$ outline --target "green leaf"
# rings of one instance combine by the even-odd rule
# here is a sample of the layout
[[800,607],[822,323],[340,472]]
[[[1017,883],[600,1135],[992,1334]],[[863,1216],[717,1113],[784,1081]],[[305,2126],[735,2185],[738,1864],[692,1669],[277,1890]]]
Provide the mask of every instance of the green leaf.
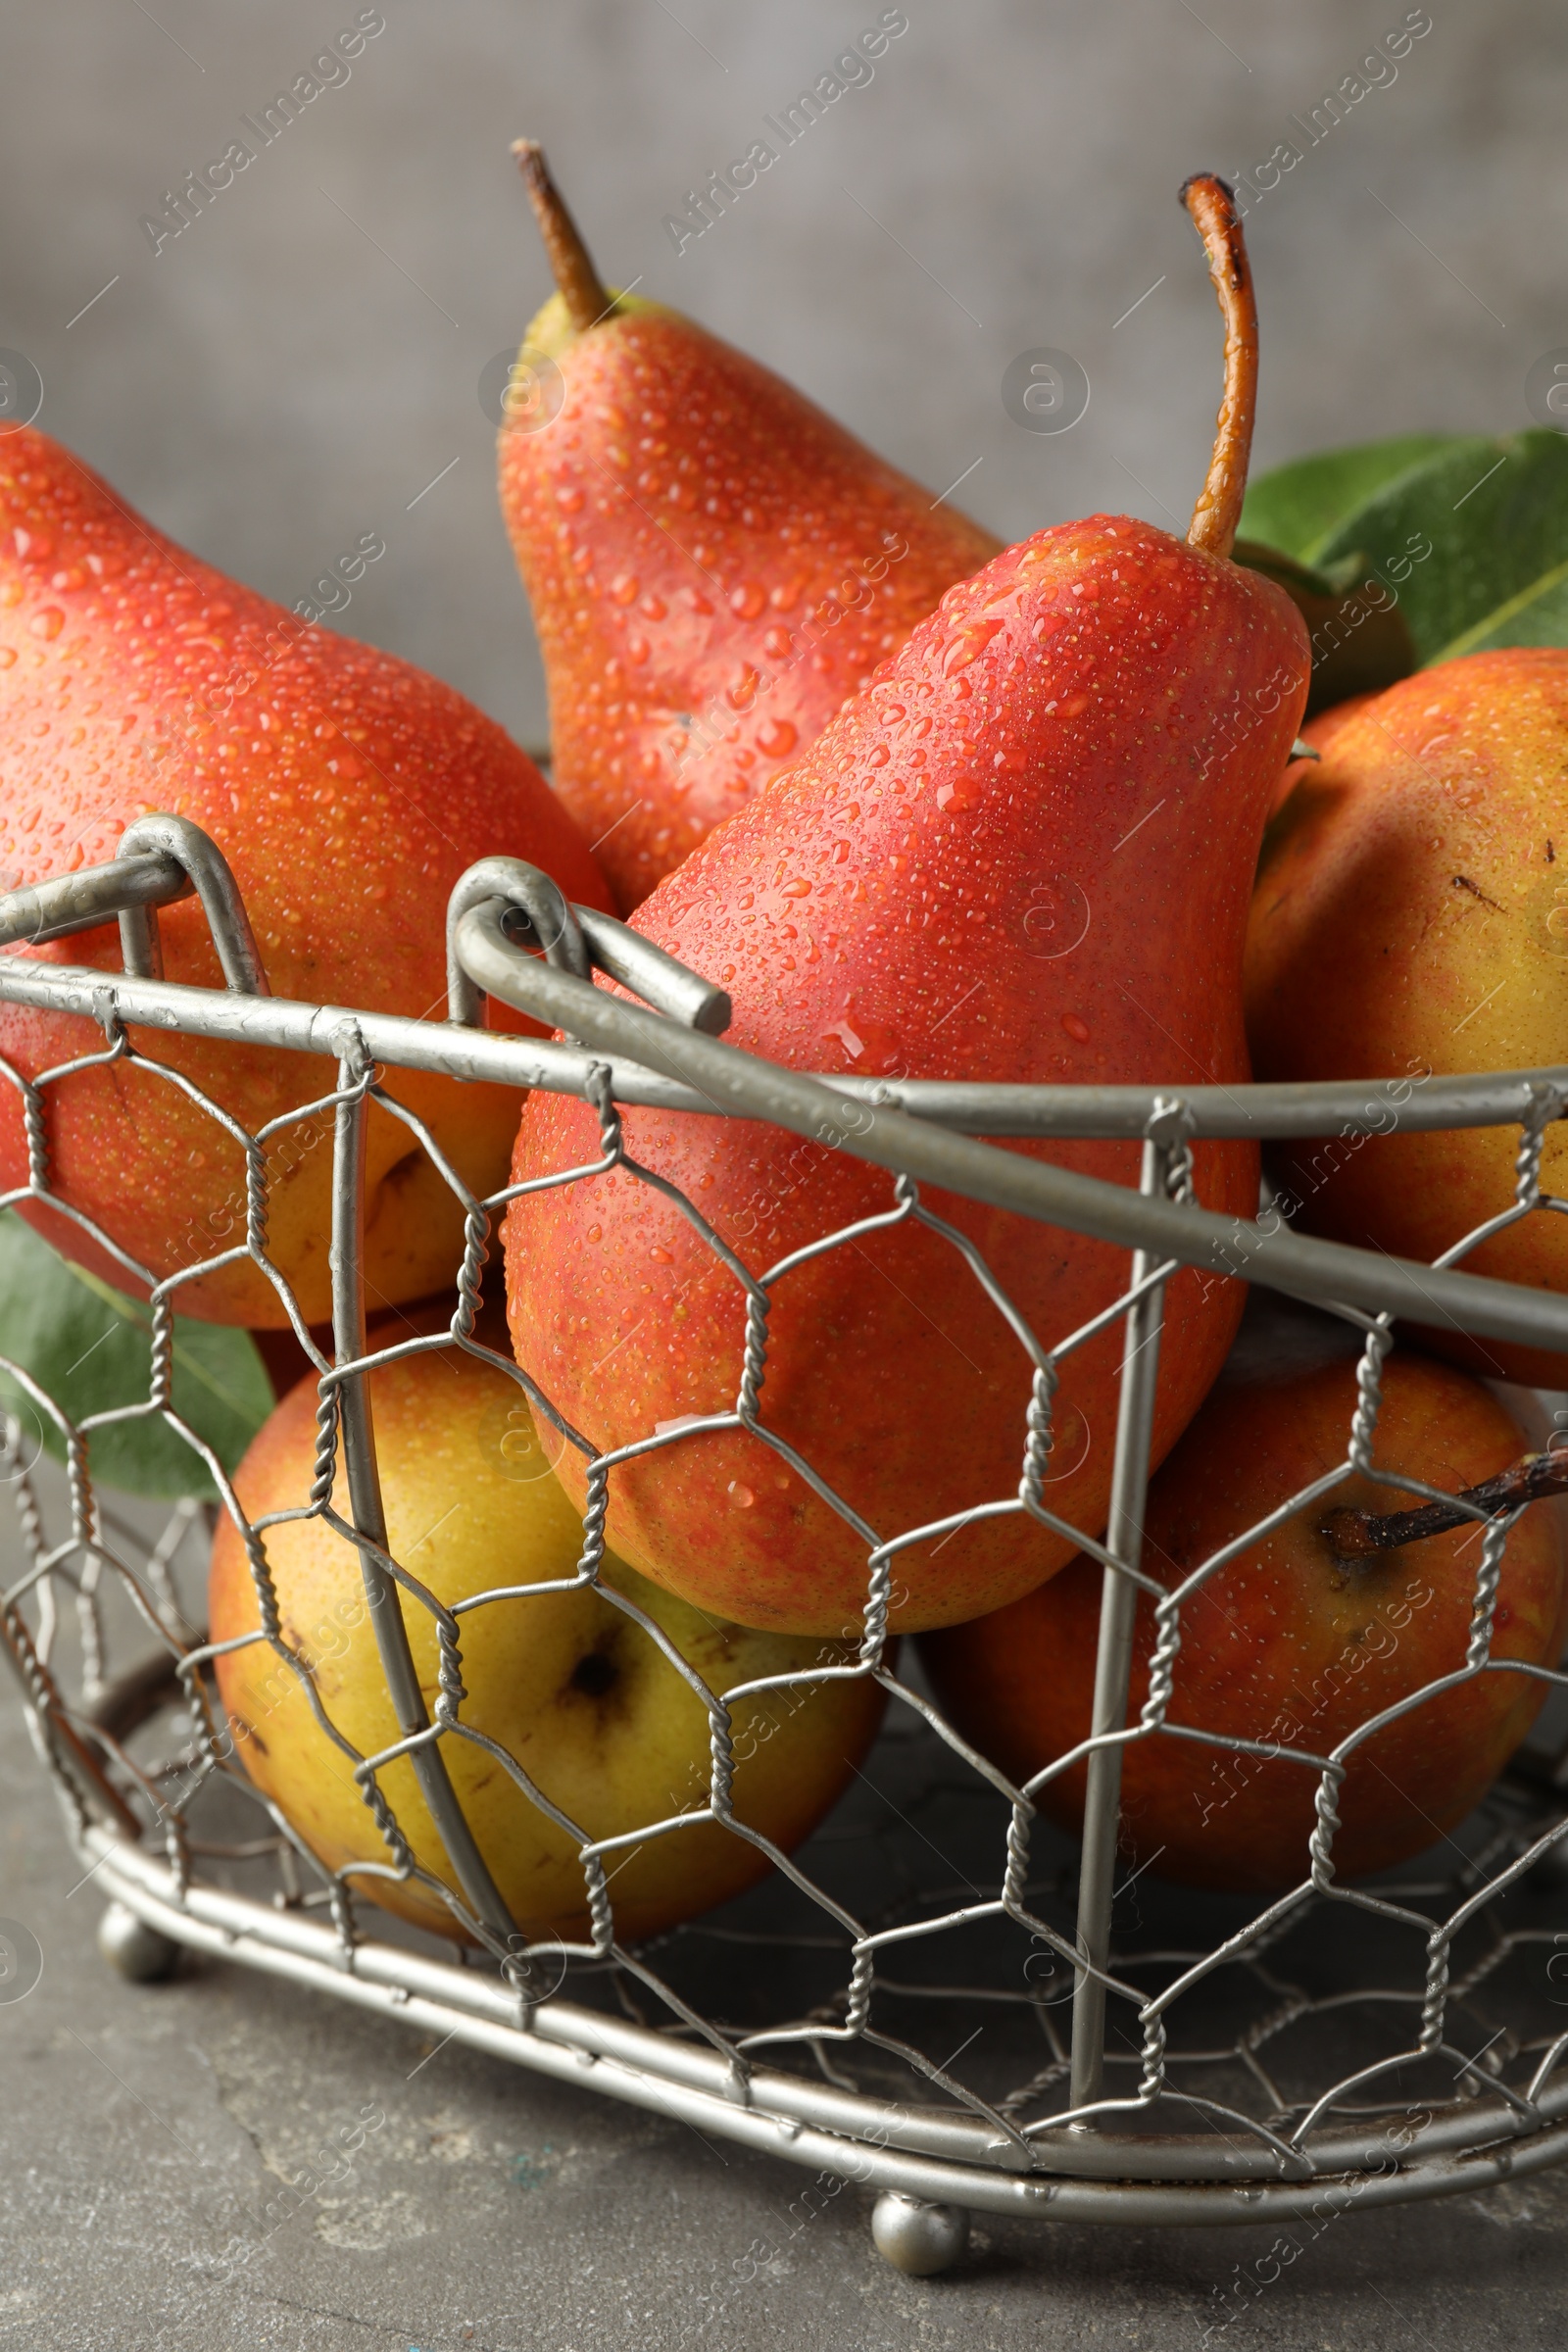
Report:
[[1463,654],[1513,645],[1532,646],[1568,646],[1568,557],[1563,561],[1530,582],[1449,644],[1436,659],[1451,659]]
[[1492,645],[1563,643],[1561,587],[1568,559],[1568,437],[1542,428],[1496,439],[1471,438],[1387,485],[1331,535],[1318,560],[1330,563],[1355,545],[1368,551],[1384,572],[1398,577],[1397,550],[1418,554],[1423,541],[1431,548],[1398,583],[1401,610],[1424,665]]
[[[12,1211],[0,1217],[0,1355],[24,1370],[71,1420],[78,1425],[92,1414],[147,1402],[151,1381],[151,1309],[64,1258]],[[174,1318],[172,1406],[231,1473],[273,1405],[271,1385],[253,1340],[243,1330]],[[95,1481],[152,1496],[216,1498],[216,1488],[199,1454],[156,1412],[149,1411],[89,1433],[89,1462]],[[0,1403],[60,1459],[66,1446],[52,1419],[32,1402],[17,1381],[0,1373]]]
[[1478,651],[1515,645],[1568,645],[1568,436],[1541,428],[1495,438],[1412,436],[1312,458],[1265,476],[1249,492],[1243,529],[1340,585],[1372,579],[1396,602],[1419,667]]
[[1240,535],[1267,544],[1321,569],[1321,551],[1340,526],[1388,484],[1461,444],[1455,436],[1416,434],[1316,454],[1274,469],[1250,483],[1240,524]]

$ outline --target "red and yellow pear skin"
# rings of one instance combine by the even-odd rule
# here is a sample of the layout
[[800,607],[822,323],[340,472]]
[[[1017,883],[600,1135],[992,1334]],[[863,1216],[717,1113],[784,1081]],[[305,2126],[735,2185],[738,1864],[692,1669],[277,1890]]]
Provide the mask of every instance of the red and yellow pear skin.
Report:
[[[640,909],[635,927],[731,992],[734,1043],[799,1069],[1017,1082],[1227,1082],[1248,1076],[1239,979],[1249,893],[1267,806],[1305,704],[1309,649],[1299,615],[1269,581],[1138,520],[1102,516],[1042,531],[953,590],[873,685],[829,723],[812,754],[709,838]],[[1032,1370],[1025,1352],[952,1246],[908,1221],[846,1245],[778,1282],[761,1414],[883,1538],[1018,1493]],[[619,1172],[514,1201],[506,1231],[511,1326],[517,1356],[578,1428],[606,1450],[653,1434],[659,1422],[733,1408],[741,1374],[746,1303],[736,1283],[669,1201]],[[691,1437],[611,1473],[610,1540],[637,1568],[705,1608],[761,1627],[839,1633],[864,1607],[868,1547],[760,1438],[738,1431]],[[681,1188],[756,1274],[818,1237],[894,1205],[887,1175],[793,1136],[748,1124],[639,1109],[624,1113],[627,1152]],[[1042,1343],[1060,1342],[1125,1287],[1128,1260],[1114,1249],[935,1193],[927,1204],[970,1236]],[[910,1629],[963,1620],[1033,1588],[1070,1557],[1073,1545],[1021,1513],[979,1522],[897,1556],[894,1622]],[[1063,1362],[1050,1508],[1090,1532],[1104,1524],[1122,1339],[1110,1329]],[[1155,1426],[1156,1452],[1172,1445],[1225,1359],[1241,1291],[1187,1271],[1170,1283]],[[513,1167],[519,1181],[596,1158],[598,1130],[582,1102],[535,1096],[525,1107]],[[1197,1190],[1211,1208],[1251,1215],[1256,1205],[1256,1151],[1232,1142],[1198,1147]],[[1138,1181],[1136,1143],[1013,1147],[1122,1183]],[[561,1467],[574,1497],[584,1492],[574,1458]]]
[[[445,1012],[443,905],[464,868],[487,853],[512,853],[549,869],[570,898],[608,908],[607,889],[571,819],[505,732],[451,689],[401,661],[303,621],[173,545],[59,443],[24,427],[0,439],[0,868],[12,888],[113,858],[125,826],[155,809],[188,817],[214,837],[237,878],[274,995],[439,1019]],[[235,1246],[246,1232],[242,1152],[168,1082],[123,1065],[85,1072],[49,1091],[48,1124],[53,1187],[159,1278]],[[450,1281],[463,1247],[461,1210],[402,1123],[372,1107],[368,1144],[368,1273],[372,1306],[420,1297]],[[273,1144],[270,1249],[311,1322],[328,1315],[330,1115]],[[208,1092],[250,1130],[326,1090],[322,1063],[307,1055],[159,1034],[146,1051]],[[386,1090],[426,1119],[466,1180],[482,1193],[503,1180],[517,1108],[512,1092],[392,1070]],[[27,1078],[105,1046],[91,1021],[0,1005],[0,1056]],[[244,1262],[175,1292],[178,1311],[218,1321],[279,1327],[287,1318],[272,1284]],[[209,988],[223,984],[203,912],[193,898],[160,915],[167,978]],[[118,931],[112,926],[22,952],[44,961],[121,969]],[[47,1212],[36,1219],[51,1241],[122,1290],[135,1287],[125,1268],[74,1224]],[[27,1165],[19,1094],[0,1088],[0,1184],[24,1184]]]
[[[1217,1572],[1184,1606],[1168,1721],[1325,1756],[1364,1721],[1464,1664],[1481,1541],[1473,1526],[1350,1562],[1338,1556],[1322,1527],[1330,1510],[1405,1511],[1413,1498],[1356,1475]],[[1353,1360],[1276,1380],[1221,1381],[1149,1489],[1144,1568],[1168,1589],[1344,1457],[1358,1394]],[[1235,1890],[1278,1889],[1306,1878],[1320,1774],[1300,1762],[1235,1754],[1159,1734],[1123,1749],[1123,1840],[1133,1859],[1179,1883]],[[1046,1588],[990,1617],[929,1638],[921,1651],[940,1701],[957,1729],[1020,1785],[1089,1736],[1102,1578],[1101,1566],[1082,1555]],[[1333,1863],[1342,1878],[1387,1869],[1433,1843],[1471,1811],[1530,1729],[1548,1687],[1538,1677],[1491,1671],[1415,1708],[1352,1752],[1339,1797]],[[1526,1433],[1486,1387],[1450,1367],[1399,1351],[1386,1362],[1374,1458],[1379,1466],[1454,1493],[1506,1469],[1527,1448]],[[1568,1626],[1568,1592],[1558,1504],[1533,1505],[1510,1533],[1494,1622],[1493,1657],[1555,1666]],[[1139,1596],[1128,1721],[1135,1724],[1147,1697],[1155,1628],[1149,1596]],[[1041,1790],[1042,1809],[1067,1829],[1081,1828],[1086,1771],[1080,1763]]]
[[[1411,1258],[1432,1260],[1513,1200],[1518,1129],[1494,1128],[1423,1134],[1399,1131],[1398,1105],[1424,1075],[1556,1065],[1568,1060],[1568,651],[1518,647],[1460,658],[1410,676],[1342,718],[1332,710],[1306,730],[1324,756],[1302,770],[1267,832],[1249,931],[1246,975],[1248,1027],[1259,1079],[1366,1078],[1391,1101],[1384,1133],[1279,1148],[1276,1169],[1301,1228]],[[1538,1212],[1480,1246],[1464,1262],[1468,1270],[1551,1291],[1568,1291],[1568,1220]],[[1424,1342],[1484,1373],[1552,1387],[1568,1379],[1562,1355],[1431,1326]],[[1556,1124],[1547,1129],[1541,1177],[1546,1192],[1568,1193],[1568,1134]]]
[[[369,1375],[390,1552],[447,1608],[503,1586],[554,1583],[567,1588],[461,1613],[463,1722],[505,1747],[589,1838],[609,1838],[706,1808],[712,1769],[709,1710],[644,1630],[593,1588],[573,1587],[583,1527],[543,1461],[525,1404],[506,1375],[453,1349],[406,1357]],[[327,1869],[389,1862],[389,1852],[343,1753],[319,1727],[300,1678],[266,1641],[224,1652],[215,1666],[236,1756]],[[851,1677],[796,1684],[733,1701],[734,1818],[788,1851],[807,1838],[838,1797],[873,1740],[885,1699],[878,1683]],[[399,1735],[355,1547],[317,1517],[297,1516],[265,1532],[284,1643],[310,1670],[325,1715],[363,1755],[393,1745]],[[530,1936],[591,1936],[578,1842],[536,1807],[486,1747],[448,1736],[441,1750],[478,1846],[514,1920]],[[611,1891],[618,1939],[645,1938],[741,1892],[770,1869],[765,1851],[706,1818],[611,1858]],[[601,1581],[645,1611],[716,1696],[765,1677],[835,1669],[851,1661],[843,1646],[785,1641],[705,1618],[607,1555]],[[318,1395],[314,1377],[294,1388],[262,1428],[235,1476],[247,1516],[301,1511],[313,1484]],[[235,1641],[259,1628],[258,1596],[244,1544],[225,1515],[214,1541],[208,1607],[215,1642]],[[386,1766],[379,1783],[419,1864],[453,1886],[453,1869],[407,1757]],[[430,1933],[455,1935],[454,1915],[439,1894],[417,1881],[360,1876],[355,1888]],[[424,1701],[433,1710],[439,1690],[439,1648],[432,1611],[407,1592],[399,1601]]]
[[499,440],[501,506],[535,620],[550,688],[554,784],[597,850],[623,910],[629,910],[708,834],[799,756],[955,581],[977,570],[1003,543],[882,460],[781,377],[668,308],[598,288],[582,246],[530,142],[518,146],[564,294],[553,295],[529,326],[522,353],[531,367],[541,353],[561,369],[561,410],[544,427],[504,421]]

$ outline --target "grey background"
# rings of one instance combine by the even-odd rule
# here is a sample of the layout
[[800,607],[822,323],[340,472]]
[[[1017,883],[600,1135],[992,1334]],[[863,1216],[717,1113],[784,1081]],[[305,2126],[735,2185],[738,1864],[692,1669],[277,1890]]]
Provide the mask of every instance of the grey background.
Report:
[[[26,352],[46,379],[42,420],[165,528],[239,577],[290,604],[366,530],[388,543],[338,624],[430,666],[535,744],[545,721],[538,662],[496,511],[479,370],[519,336],[548,280],[506,149],[520,130],[544,136],[608,275],[674,302],[775,366],[937,492],[974,465],[959,501],[1006,533],[1102,506],[1184,519],[1200,475],[1218,380],[1214,305],[1174,189],[1195,167],[1249,168],[1405,12],[1344,0],[1119,0],[1118,6],[909,0],[909,31],[723,222],[677,258],[662,218],[879,14],[812,0],[384,0],[386,30],[206,215],[155,259],[137,222],[356,12],[270,0],[56,0],[0,23],[0,344]],[[110,1978],[14,1704],[0,1715],[0,1912],[28,1921],[46,1955],[37,1990],[0,2012],[0,2342],[224,2352],[227,2346],[649,2347],[683,2340],[704,2290],[760,2236],[784,2251],[696,2340],[718,2347],[1193,2345],[1258,2233],[1115,2236],[987,2225],[969,2265],[946,2281],[902,2281],[872,2254],[856,2191],[791,2238],[798,2176],[663,2124],[396,2036],[235,1969],[198,1968],[162,1991],[137,1991]],[[1400,429],[1521,426],[1529,363],[1568,337],[1563,14],[1544,0],[1432,0],[1433,32],[1250,218],[1265,332],[1259,462]],[[1563,2341],[1568,2174],[1475,2198],[1342,2223],[1225,2334],[1227,2350],[1554,2345]],[[227,2284],[211,2267],[239,2206],[256,2213],[329,2126],[374,2102],[386,2115],[348,2185],[264,2240]],[[1006,362],[1041,344],[1075,354],[1095,387],[1087,416],[1060,438],[1019,431],[999,399]]]
[[[176,539],[290,605],[368,529],[388,543],[337,624],[419,662],[462,688],[531,745],[544,739],[543,681],[494,501],[492,436],[475,391],[484,363],[516,340],[549,282],[507,147],[523,130],[543,137],[608,277],[674,303],[775,367],[938,493],[975,464],[957,501],[1009,535],[1100,507],[1184,522],[1200,478],[1218,385],[1217,315],[1176,188],[1195,168],[1251,169],[1405,12],[1403,0],[1118,0],[1114,9],[1055,0],[908,0],[909,29],[715,227],[677,256],[662,219],[881,12],[839,0],[384,0],[385,31],[205,214],[155,258],[138,222],[189,168],[206,163],[357,11],[293,0],[61,0],[8,11],[0,36],[0,343],[27,353],[46,380],[42,419]],[[1433,29],[1249,218],[1265,334],[1258,463],[1400,429],[1518,427],[1530,361],[1568,338],[1568,191],[1560,152],[1568,71],[1560,9],[1546,0],[1432,0]],[[1089,414],[1060,438],[1023,432],[1001,407],[1006,362],[1036,345],[1072,352],[1094,384]]]

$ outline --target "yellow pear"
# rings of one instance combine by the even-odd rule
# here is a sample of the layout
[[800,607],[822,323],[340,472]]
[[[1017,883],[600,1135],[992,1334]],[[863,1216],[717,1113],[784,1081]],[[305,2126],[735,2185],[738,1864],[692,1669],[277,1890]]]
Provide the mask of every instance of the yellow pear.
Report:
[[[591,1588],[493,1601],[460,1615],[464,1723],[503,1745],[587,1840],[612,1837],[707,1807],[711,1770],[709,1710],[643,1627]],[[390,1554],[449,1609],[496,1588],[572,1579],[583,1543],[582,1525],[551,1470],[519,1390],[504,1374],[452,1348],[404,1359],[369,1376]],[[300,1675],[264,1640],[221,1655],[216,1670],[237,1755],[325,1867],[391,1860],[348,1757],[318,1726]],[[785,1850],[800,1842],[829,1810],[872,1740],[884,1699],[878,1686],[846,1678],[739,1699],[732,1711],[735,1819]],[[285,1644],[310,1672],[324,1714],[363,1756],[394,1744],[399,1736],[355,1547],[315,1516],[265,1530]],[[539,1809],[489,1749],[447,1732],[440,1747],[481,1853],[518,1928],[531,1937],[585,1939],[591,1934],[579,1841]],[[606,1856],[617,1940],[645,1938],[740,1892],[768,1871],[767,1855],[736,1832],[704,1819]],[[650,1617],[715,1696],[754,1679],[851,1663],[853,1644],[756,1632],[726,1624],[657,1589],[610,1554],[601,1579]],[[305,1505],[314,1474],[317,1388],[307,1379],[278,1405],[245,1455],[235,1486],[248,1518]],[[215,1542],[210,1586],[212,1639],[225,1642],[259,1627],[258,1598],[242,1538],[225,1519]],[[455,1889],[458,1883],[406,1757],[381,1771],[379,1785],[417,1862]],[[449,1936],[461,1932],[450,1907],[418,1879],[355,1877],[356,1888],[420,1927]],[[400,1602],[421,1690],[432,1714],[438,1691],[438,1629],[428,1607],[405,1591]]]
[[[1520,646],[1442,662],[1306,729],[1322,760],[1306,763],[1271,822],[1257,875],[1245,956],[1247,1022],[1255,1077],[1270,1080],[1367,1079],[1376,1133],[1297,1143],[1276,1152],[1274,1171],[1299,1226],[1354,1244],[1431,1261],[1513,1201],[1518,1127],[1413,1133],[1401,1114],[1429,1075],[1557,1065],[1568,1057],[1568,650]],[[1568,1219],[1539,1211],[1485,1242],[1465,1260],[1468,1270],[1548,1290],[1568,1291]],[[1465,1336],[1440,1320],[1424,1332],[1428,1345],[1486,1374],[1556,1388],[1568,1378],[1561,1355]],[[1542,1181],[1552,1194],[1568,1193],[1568,1129],[1547,1128]]]

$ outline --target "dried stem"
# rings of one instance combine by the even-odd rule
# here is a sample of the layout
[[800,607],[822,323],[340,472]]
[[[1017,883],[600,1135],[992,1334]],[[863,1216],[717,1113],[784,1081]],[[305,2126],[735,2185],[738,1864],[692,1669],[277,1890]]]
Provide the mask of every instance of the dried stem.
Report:
[[612,298],[603,284],[585,243],[551,175],[539,142],[520,138],[511,148],[518,163],[556,282],[564,298],[571,324],[580,333],[598,322],[612,308]]
[[1231,188],[1216,175],[1204,173],[1191,176],[1181,189],[1181,200],[1201,236],[1225,325],[1224,388],[1216,421],[1216,434],[1207,476],[1195,508],[1188,533],[1188,544],[1222,558],[1231,554],[1245,496],[1255,410],[1258,349],[1256,304],[1240,220]]
[[[1472,1514],[1449,1503],[1432,1503],[1380,1517],[1348,1507],[1332,1512],[1321,1522],[1321,1531],[1341,1558],[1359,1559],[1469,1524],[1478,1525]],[[1568,1448],[1528,1455],[1492,1479],[1460,1492],[1454,1502],[1472,1504],[1490,1516],[1499,1516],[1535,1500],[1568,1491]]]

